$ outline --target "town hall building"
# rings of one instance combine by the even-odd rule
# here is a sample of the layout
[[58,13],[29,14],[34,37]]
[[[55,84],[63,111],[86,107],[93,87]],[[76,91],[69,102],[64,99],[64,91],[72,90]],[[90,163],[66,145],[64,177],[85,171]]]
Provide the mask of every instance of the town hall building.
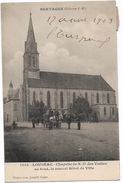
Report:
[[117,106],[116,101],[115,90],[105,81],[101,75],[92,75],[80,74],[62,73],[54,72],[40,71],[39,64],[39,55],[37,45],[35,38],[32,20],[31,13],[30,16],[27,38],[25,44],[25,51],[23,57],[23,84],[19,89],[15,91],[11,82],[9,86],[8,96],[4,103],[4,116],[5,120],[11,121],[15,120],[16,121],[29,121],[29,106],[33,104],[34,101],[42,101],[48,107],[54,109],[61,110],[65,110],[67,111],[71,103],[79,96],[86,98],[92,108],[96,112],[99,121],[117,121]]

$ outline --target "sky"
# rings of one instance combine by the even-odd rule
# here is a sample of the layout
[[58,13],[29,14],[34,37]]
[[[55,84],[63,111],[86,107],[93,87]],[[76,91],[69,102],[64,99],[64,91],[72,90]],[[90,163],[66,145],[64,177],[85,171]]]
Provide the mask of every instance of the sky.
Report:
[[[37,44],[39,54],[39,58],[40,70],[46,71],[59,72],[71,73],[88,74],[100,75],[115,89],[117,95],[117,63],[116,40],[116,17],[115,2],[91,2],[93,3],[87,2],[77,3],[56,3],[24,3],[2,4],[2,40],[3,74],[3,80],[4,96],[6,96],[8,88],[10,81],[12,81],[15,88],[19,87],[22,83],[23,73],[23,62],[24,46],[27,36],[30,12],[31,10],[35,37]],[[57,9],[53,10],[50,9],[46,10],[46,8],[60,8],[60,10]],[[66,34],[70,36],[71,34],[73,38],[66,38]],[[74,22],[73,19],[77,21],[78,20],[85,20],[87,21]],[[86,39],[91,39],[91,41],[83,41],[86,37]],[[103,45],[101,47],[102,41],[105,41]],[[70,21],[72,18],[72,24]],[[76,39],[78,35],[79,39]]]

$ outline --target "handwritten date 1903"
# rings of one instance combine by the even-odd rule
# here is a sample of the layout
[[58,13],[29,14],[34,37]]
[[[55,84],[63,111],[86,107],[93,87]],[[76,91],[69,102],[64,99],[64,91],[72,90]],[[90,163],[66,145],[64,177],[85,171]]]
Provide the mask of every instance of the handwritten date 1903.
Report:
[[84,17],[78,18],[73,18],[75,17],[68,18],[64,17],[58,18],[55,16],[52,16],[48,17],[47,21],[49,24],[50,25],[54,24],[52,23],[57,23],[61,24],[66,23],[72,23],[70,24],[77,23],[82,23],[86,22],[84,23],[89,22],[87,23],[92,22],[97,25],[103,24],[108,23],[106,24],[110,24],[114,21],[112,20],[114,19],[110,18],[97,17],[91,18]]

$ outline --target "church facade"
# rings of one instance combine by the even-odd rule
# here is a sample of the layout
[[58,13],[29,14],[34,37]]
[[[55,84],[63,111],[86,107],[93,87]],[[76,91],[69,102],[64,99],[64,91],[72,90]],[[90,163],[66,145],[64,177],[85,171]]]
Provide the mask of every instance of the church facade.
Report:
[[86,98],[92,108],[96,112],[99,121],[117,121],[117,106],[116,101],[115,90],[105,81],[101,75],[92,75],[80,74],[62,73],[52,72],[40,71],[39,64],[39,55],[35,38],[32,20],[31,14],[30,17],[28,30],[27,39],[25,43],[25,51],[23,57],[23,84],[20,90],[19,101],[20,101],[19,105],[20,105],[19,109],[21,113],[19,121],[29,121],[29,106],[33,104],[34,101],[43,101],[46,106],[53,109],[62,110],[67,110],[72,102],[79,96]]

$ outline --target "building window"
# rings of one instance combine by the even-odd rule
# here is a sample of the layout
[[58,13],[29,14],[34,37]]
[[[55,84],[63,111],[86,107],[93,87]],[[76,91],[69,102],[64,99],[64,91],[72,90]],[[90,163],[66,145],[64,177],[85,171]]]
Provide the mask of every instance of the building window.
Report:
[[107,94],[107,102],[109,105],[110,101],[110,97],[108,92]]
[[114,107],[112,107],[112,114],[113,116],[115,112],[114,111]]
[[76,98],[76,94],[77,93],[73,92],[73,104]]
[[50,108],[50,102],[51,104],[50,97],[50,91],[48,91],[47,94],[47,107]]
[[99,93],[97,93],[96,98],[96,102],[99,103]]
[[60,92],[60,105],[62,109],[63,107],[63,92]]
[[55,105],[56,110],[58,108],[57,95],[57,91],[55,91],[54,95]]
[[33,91],[33,101],[35,104],[36,100],[36,93],[37,92]]
[[40,101],[43,101],[43,94],[44,93],[40,92]]
[[70,91],[68,89],[67,94],[67,105],[69,108],[70,102]]
[[92,93],[91,96],[91,104],[94,104],[94,93]]
[[103,92],[102,97],[102,103],[105,104],[106,103],[105,100],[105,94]]
[[104,107],[104,114],[106,117],[106,107]]
[[28,64],[29,62],[29,68],[31,65],[31,56],[29,54],[29,59]]
[[89,93],[85,92],[85,99],[88,100],[88,94]]
[[36,65],[35,58],[35,56],[32,57],[33,61],[33,67],[37,66]]

